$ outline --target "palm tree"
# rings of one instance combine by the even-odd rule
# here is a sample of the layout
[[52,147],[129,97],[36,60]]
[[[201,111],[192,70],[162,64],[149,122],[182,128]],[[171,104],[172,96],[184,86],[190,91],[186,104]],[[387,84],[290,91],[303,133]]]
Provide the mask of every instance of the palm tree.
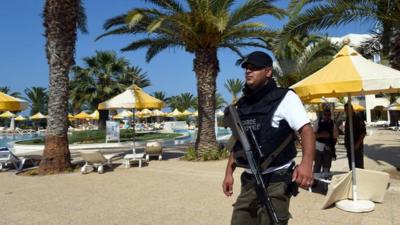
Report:
[[146,0],[155,6],[151,8],[136,8],[122,15],[117,16],[106,21],[103,27],[108,31],[98,38],[110,35],[141,34],[131,43],[121,51],[131,51],[147,47],[146,61],[150,61],[155,55],[168,48],[180,48],[194,54],[193,67],[197,81],[197,87],[199,111],[198,122],[198,132],[195,147],[200,157],[205,153],[218,148],[214,129],[214,123],[216,80],[219,70],[219,62],[217,56],[218,49],[227,48],[240,55],[240,48],[247,46],[261,47],[259,42],[254,38],[271,35],[262,23],[253,22],[255,18],[267,14],[280,18],[284,16],[284,11],[273,6],[270,1],[252,0],[247,1],[235,9],[231,10],[234,0],[204,0],[198,1],[186,0],[184,6],[181,1],[173,0]]
[[[381,42],[383,46],[383,54],[390,58],[390,65],[396,69],[400,69],[400,15],[400,8],[397,0],[359,0],[345,1],[341,0],[321,1],[302,1],[292,0],[289,6],[289,13],[294,15],[286,26],[284,27],[281,38],[287,41],[292,36],[306,33],[310,31],[314,31],[340,25],[347,24],[354,21],[375,21],[381,28],[382,37]],[[306,6],[308,8],[302,12],[300,10]],[[284,45],[285,41],[280,44]]]
[[224,87],[228,90],[232,97],[232,101],[231,102],[232,104],[236,103],[238,99],[238,95],[242,90],[244,87],[244,82],[241,80],[237,78],[235,79],[229,79],[225,81]]
[[80,0],[66,0],[62,1],[56,0],[46,0],[43,14],[45,31],[44,35],[46,39],[45,49],[49,67],[49,95],[47,128],[45,142],[45,146],[39,168],[39,174],[44,174],[64,171],[71,167],[70,156],[67,133],[68,125],[68,121],[67,117],[68,111],[68,74],[74,62],[75,46],[77,35],[77,28],[86,33],[84,9]]
[[151,86],[151,82],[148,78],[147,73],[142,71],[142,69],[138,66],[127,66],[124,71],[121,75],[117,80],[118,82],[127,86],[134,84],[142,88],[146,87]]
[[0,88],[0,92],[2,92],[11,96],[18,98],[22,98],[21,95],[21,93],[19,92],[11,92],[11,90],[9,86],[3,86],[1,87]]
[[166,102],[170,99],[167,97],[166,98],[166,93],[163,91],[156,91],[150,94],[152,95],[152,96],[164,102]]
[[187,109],[194,107],[192,106],[196,104],[196,100],[192,93],[186,92],[176,96],[175,95],[175,100],[178,104],[177,103],[176,107],[178,110],[184,112],[182,111],[189,110]]
[[48,93],[45,87],[33,87],[31,88],[27,88],[23,91],[27,97],[28,102],[29,102],[31,107],[31,111],[30,114],[33,115],[39,112],[47,114],[48,104]]
[[[81,106],[85,103],[89,105],[91,110],[97,109],[98,104],[120,93],[134,83],[142,87],[150,85],[150,82],[146,74],[138,67],[131,67],[127,59],[123,57],[118,57],[116,53],[112,51],[96,51],[96,56],[83,57],[84,67],[77,66],[72,69],[72,78],[70,83],[71,97],[73,108],[81,110]],[[105,129],[105,122],[108,118],[108,110],[101,110],[99,117],[99,129]]]
[[298,37],[292,37],[291,41],[282,49],[275,49],[276,44],[272,48],[276,58],[276,63],[274,66],[274,74],[281,87],[288,87],[320,69],[329,63],[340,48],[336,45],[326,38],[321,38],[305,36]]
[[179,100],[177,96],[173,96],[169,98],[168,99],[166,103],[168,107],[172,110],[173,110],[180,107],[180,105],[179,107],[180,103]]
[[168,107],[172,110],[177,109],[182,112],[190,108],[194,108],[193,107],[196,103],[196,98],[191,93],[187,92],[179,95],[168,98],[167,103]]
[[215,103],[216,101],[215,105],[216,103],[216,109],[219,110],[217,109],[222,109],[226,107],[227,105],[227,103],[220,93],[217,93],[216,96]]

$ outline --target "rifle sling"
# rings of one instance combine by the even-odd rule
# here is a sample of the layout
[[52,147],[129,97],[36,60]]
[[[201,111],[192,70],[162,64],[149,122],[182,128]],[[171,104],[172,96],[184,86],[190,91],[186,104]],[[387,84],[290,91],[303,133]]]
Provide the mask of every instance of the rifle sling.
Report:
[[290,134],[267,158],[261,163],[260,167],[261,171],[263,171],[267,169],[268,167],[275,159],[285,148],[292,140],[293,136],[293,134]]

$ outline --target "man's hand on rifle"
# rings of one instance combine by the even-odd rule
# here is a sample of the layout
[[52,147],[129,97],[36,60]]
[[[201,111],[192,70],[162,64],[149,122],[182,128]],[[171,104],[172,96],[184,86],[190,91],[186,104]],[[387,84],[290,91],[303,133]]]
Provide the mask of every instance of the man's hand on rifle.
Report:
[[223,181],[223,190],[224,194],[228,197],[232,196],[233,192],[233,186],[234,180],[233,175],[228,175],[230,174],[226,175],[225,176],[225,177]]

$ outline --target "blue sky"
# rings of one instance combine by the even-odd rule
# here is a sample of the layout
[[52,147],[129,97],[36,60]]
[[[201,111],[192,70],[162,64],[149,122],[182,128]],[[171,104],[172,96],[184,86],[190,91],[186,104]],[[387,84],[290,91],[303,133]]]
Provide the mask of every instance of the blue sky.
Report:
[[[119,50],[127,45],[134,38],[130,36],[107,37],[95,42],[94,39],[103,32],[102,27],[105,20],[114,16],[122,14],[132,8],[144,5],[144,1],[136,0],[83,0],[86,10],[89,34],[79,34],[76,49],[76,64],[82,65],[81,59],[86,56],[93,56],[96,50],[113,50],[130,61],[132,65],[140,66],[147,74],[153,86],[144,89],[149,93],[156,91],[165,91],[168,96],[178,95],[184,92],[190,92],[196,95],[196,82],[192,66],[193,55],[178,49],[165,50],[158,55],[149,63],[145,62],[145,51],[141,50],[133,52],[120,52]],[[1,2],[0,26],[2,30],[0,37],[0,86],[9,86],[11,90],[23,93],[24,89],[34,86],[48,87],[48,67],[44,49],[45,41],[41,15],[45,0],[13,0]],[[228,78],[243,78],[243,70],[234,64],[238,57],[233,52],[226,50],[220,50],[218,54],[220,65],[220,72],[217,79],[217,89],[227,101],[232,100],[223,85]],[[366,33],[373,27],[367,23],[355,23],[349,25],[331,29],[321,32],[334,36],[342,36],[349,33]],[[268,26],[276,28],[280,27],[284,22],[268,17],[263,17],[258,20]],[[278,0],[275,5],[286,8],[287,0]],[[242,53],[248,53],[254,49],[242,49]]]

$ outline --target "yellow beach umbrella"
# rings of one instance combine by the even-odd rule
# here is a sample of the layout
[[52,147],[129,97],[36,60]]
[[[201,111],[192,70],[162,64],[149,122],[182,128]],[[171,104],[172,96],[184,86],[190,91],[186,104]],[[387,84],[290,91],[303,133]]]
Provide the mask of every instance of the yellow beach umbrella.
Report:
[[143,109],[142,111],[141,109],[140,115],[143,116],[148,116],[152,115],[152,111],[148,109]]
[[164,102],[144,92],[142,89],[135,85],[131,85],[127,90],[116,96],[106,101],[99,104],[98,108],[99,110],[114,109],[140,109],[151,108],[160,109],[164,106]]
[[68,114],[68,119],[70,120],[74,120],[75,119],[73,115],[69,113]]
[[15,120],[18,121],[23,121],[28,120],[26,118],[20,115],[16,117]]
[[91,117],[90,115],[83,111],[78,114],[74,115],[74,118],[77,119],[90,119]]
[[198,117],[198,111],[197,110],[191,114],[193,115],[191,116]]
[[366,59],[353,49],[346,44],[337,54],[330,63],[310,76],[291,86],[302,99],[311,99],[319,97],[335,97],[353,95],[363,95],[383,93],[392,93],[400,90],[400,71],[391,68],[383,65],[374,63],[371,61]]
[[[364,111],[365,111],[365,107],[361,105],[357,104],[352,104],[353,110],[357,112]],[[338,105],[335,105],[335,111],[339,112],[343,112],[344,110],[344,105],[342,104]]]
[[169,117],[178,117],[182,115],[182,111],[181,113],[177,108],[172,111],[173,112],[168,113],[167,117],[168,116]]
[[[346,44],[337,54],[330,63],[313,74],[291,86],[300,97],[304,100],[320,97],[333,97],[348,96],[348,104],[351,104],[351,96],[355,96],[383,93],[391,93],[400,91],[400,71],[378,64],[366,59],[353,49]],[[354,140],[350,137],[352,176],[352,201],[346,200],[340,201],[336,203],[337,207],[347,211],[356,212],[360,209],[360,205],[363,205],[370,209],[374,208],[373,202],[363,200],[363,201],[358,200],[357,195],[357,187],[354,157]],[[350,134],[353,134],[353,128],[351,108],[349,108],[349,125]]]
[[181,115],[182,116],[187,116],[192,115],[192,112],[191,112],[187,110],[186,110],[182,112]]
[[385,108],[388,110],[396,111],[400,111],[400,104],[399,103],[396,103],[392,104]]
[[114,116],[113,115],[113,119],[121,119],[128,118],[132,117],[133,114],[134,113],[128,110],[123,110],[123,111]]
[[330,103],[334,103],[338,102],[338,99],[336,98],[326,98],[322,97],[320,98],[314,98],[310,100],[311,99],[307,99],[303,100],[303,103],[306,104],[319,104]]
[[28,107],[28,103],[25,101],[24,100],[13,97],[2,92],[0,92],[0,111],[21,111],[27,108]]
[[1,114],[0,113],[0,118],[13,118],[17,117],[17,115],[13,113],[9,112],[11,111],[7,111],[5,112]]
[[165,113],[157,109],[153,110],[152,111],[152,116],[163,116]]
[[90,119],[95,120],[99,120],[99,114],[98,110],[95,110],[93,113],[89,114],[90,118]]
[[45,119],[48,117],[44,115],[39,112],[29,118],[32,120],[36,120]]

